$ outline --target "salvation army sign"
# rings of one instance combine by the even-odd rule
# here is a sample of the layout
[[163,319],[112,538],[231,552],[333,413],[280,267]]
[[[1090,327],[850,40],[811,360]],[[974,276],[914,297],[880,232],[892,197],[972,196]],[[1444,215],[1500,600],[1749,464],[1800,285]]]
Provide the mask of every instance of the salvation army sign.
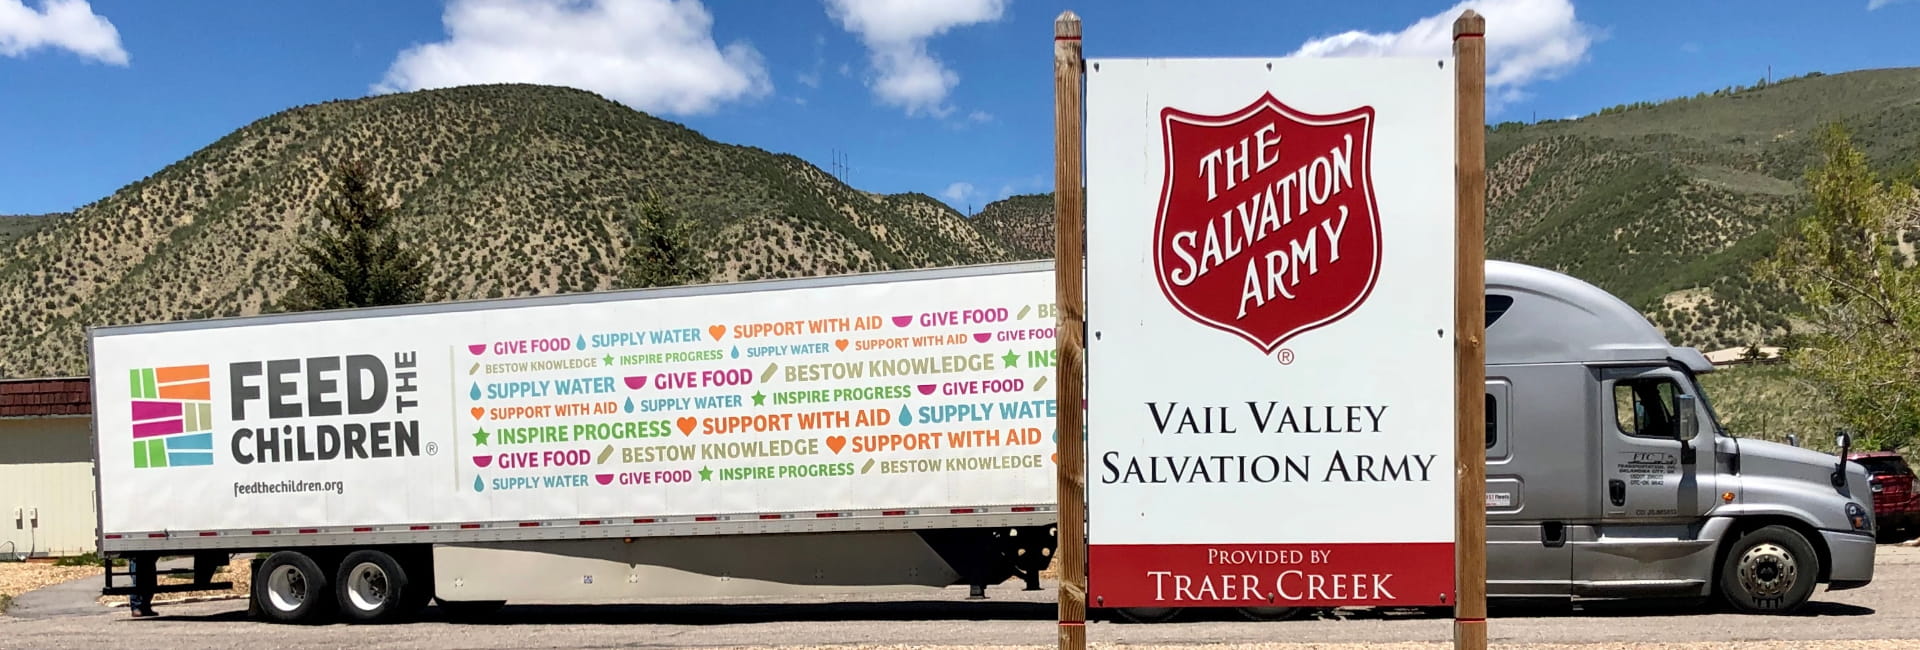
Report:
[[1171,106],[1161,109],[1165,172],[1155,230],[1156,279],[1172,305],[1197,322],[1239,335],[1263,351],[1271,352],[1296,334],[1337,321],[1366,300],[1377,277],[1381,252],[1379,216],[1372,194],[1369,166],[1374,111],[1368,105],[1329,115],[1307,114],[1287,106],[1267,92],[1245,107],[1226,115],[1199,115]]
[[1453,71],[1429,59],[1095,59],[1086,65],[1086,223],[1088,603],[1092,607],[1451,605],[1454,585],[1454,461],[1455,131]]

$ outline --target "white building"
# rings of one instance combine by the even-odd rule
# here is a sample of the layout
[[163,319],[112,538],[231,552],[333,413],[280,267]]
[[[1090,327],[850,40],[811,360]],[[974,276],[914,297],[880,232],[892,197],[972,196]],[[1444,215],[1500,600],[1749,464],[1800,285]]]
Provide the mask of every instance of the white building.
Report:
[[75,555],[96,550],[96,516],[90,429],[91,413],[89,381],[83,378],[0,381],[0,559]]

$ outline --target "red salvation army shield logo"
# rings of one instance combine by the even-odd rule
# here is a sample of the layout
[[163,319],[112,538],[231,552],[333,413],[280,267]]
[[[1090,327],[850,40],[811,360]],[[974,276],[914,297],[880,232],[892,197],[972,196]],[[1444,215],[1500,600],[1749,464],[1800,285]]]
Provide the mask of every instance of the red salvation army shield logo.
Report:
[[1236,334],[1270,354],[1293,336],[1341,320],[1365,301],[1377,281],[1381,248],[1379,219],[1370,179],[1372,107],[1365,106],[1326,116],[1295,111],[1267,92],[1250,106],[1227,115],[1200,115],[1166,107],[1161,114],[1166,172],[1155,230],[1154,257],[1159,284],[1174,308],[1201,324]]

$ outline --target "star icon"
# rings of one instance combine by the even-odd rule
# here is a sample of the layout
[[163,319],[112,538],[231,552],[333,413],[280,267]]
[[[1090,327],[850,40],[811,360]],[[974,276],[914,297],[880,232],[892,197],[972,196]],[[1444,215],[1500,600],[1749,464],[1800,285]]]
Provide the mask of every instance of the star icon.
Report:
[[483,429],[482,428],[473,434],[477,446],[484,446],[488,445],[488,438],[489,434]]
[[1018,364],[1019,357],[1017,353],[1011,350],[1007,354],[1002,357],[1004,363],[1004,367],[1016,367]]
[[604,365],[610,367],[614,365],[615,359],[611,354],[607,354],[603,359]]
[[765,395],[761,392],[757,391],[752,397],[755,406],[764,406]]
[[712,472],[708,467],[703,467],[699,472],[702,481],[710,481]]

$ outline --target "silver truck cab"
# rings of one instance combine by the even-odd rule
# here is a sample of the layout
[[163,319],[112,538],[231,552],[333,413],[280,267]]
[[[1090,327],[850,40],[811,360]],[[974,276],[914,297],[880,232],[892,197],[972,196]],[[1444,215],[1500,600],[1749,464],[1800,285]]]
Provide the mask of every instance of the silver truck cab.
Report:
[[1788,614],[1807,602],[1819,582],[1834,590],[1862,587],[1872,579],[1875,548],[1868,476],[1861,466],[1838,457],[1783,444],[1738,438],[1723,429],[1696,377],[1714,369],[1696,349],[1672,346],[1641,314],[1619,299],[1577,278],[1531,266],[1490,260],[1486,267],[1486,500],[1490,597],[1574,597],[1721,596],[1738,611]]

